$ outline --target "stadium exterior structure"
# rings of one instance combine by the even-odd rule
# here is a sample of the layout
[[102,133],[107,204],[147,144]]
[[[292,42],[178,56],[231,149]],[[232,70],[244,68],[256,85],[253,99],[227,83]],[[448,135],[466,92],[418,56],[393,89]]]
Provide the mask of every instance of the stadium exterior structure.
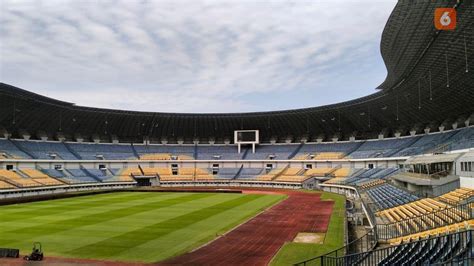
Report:
[[[114,140],[122,142],[142,142],[149,139],[153,143],[217,143],[232,142],[233,131],[245,129],[259,130],[261,142],[287,142],[368,139],[383,136],[395,136],[438,131],[466,126],[474,121],[474,77],[472,68],[474,64],[474,41],[473,10],[470,2],[447,1],[442,4],[436,1],[399,1],[392,13],[383,32],[381,42],[381,53],[386,65],[388,73],[385,81],[377,88],[377,92],[368,96],[336,104],[311,108],[266,112],[201,114],[141,112],[84,107],[38,95],[0,82],[0,128],[1,134],[16,138],[27,136],[38,139],[88,140],[99,139],[103,142]],[[434,28],[432,15],[436,7],[453,7],[457,9],[458,23],[455,31],[439,31]]]

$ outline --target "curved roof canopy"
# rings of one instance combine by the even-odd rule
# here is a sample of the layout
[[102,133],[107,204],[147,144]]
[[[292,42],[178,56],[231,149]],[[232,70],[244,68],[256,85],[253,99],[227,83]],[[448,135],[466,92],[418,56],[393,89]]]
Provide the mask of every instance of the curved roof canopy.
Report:
[[[205,114],[191,114],[140,112],[83,107],[38,95],[0,82],[0,128],[16,137],[26,134],[36,137],[47,136],[53,139],[61,135],[71,140],[79,136],[86,139],[99,137],[104,140],[114,138],[124,141],[160,141],[165,139],[171,142],[182,140],[186,142],[214,140],[218,143],[232,139],[234,130],[249,129],[259,129],[261,141],[284,141],[288,139],[298,142],[302,139],[313,140],[318,138],[327,139],[337,137],[341,140],[353,137],[360,139],[373,138],[380,134],[391,136],[398,132],[404,135],[413,130],[421,132],[427,127],[436,132],[441,125],[448,129],[457,121],[461,127],[474,112],[474,9],[470,3],[450,1],[441,5],[435,1],[399,1],[392,13],[383,32],[381,43],[381,52],[388,71],[386,79],[378,88],[377,92],[368,96],[341,103],[311,108],[266,112]],[[436,7],[456,7],[458,24],[455,31],[437,31],[433,24],[433,14]]]

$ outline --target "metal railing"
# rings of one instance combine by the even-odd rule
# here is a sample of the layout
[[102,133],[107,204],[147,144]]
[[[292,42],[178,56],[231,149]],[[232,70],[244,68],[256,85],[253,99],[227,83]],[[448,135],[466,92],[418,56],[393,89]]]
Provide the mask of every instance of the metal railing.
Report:
[[440,265],[453,264],[457,262],[463,262],[470,263],[474,258],[473,250],[474,246],[473,244],[474,230],[465,231],[448,234],[388,247],[369,251],[351,254],[341,254],[329,253],[314,259],[303,261],[295,265],[327,265],[331,266],[354,265],[399,265],[403,263],[407,265]]
[[450,207],[429,213],[388,224],[377,224],[376,229],[377,235],[379,239],[386,240],[400,237],[440,227],[457,223],[474,218],[473,211],[474,203],[465,203],[452,207]]
[[341,257],[345,256],[349,254],[357,254],[371,251],[377,244],[377,238],[373,229],[366,232],[366,234],[342,247],[325,254],[321,256],[309,259],[295,264],[296,265],[323,265],[324,260],[328,257]]

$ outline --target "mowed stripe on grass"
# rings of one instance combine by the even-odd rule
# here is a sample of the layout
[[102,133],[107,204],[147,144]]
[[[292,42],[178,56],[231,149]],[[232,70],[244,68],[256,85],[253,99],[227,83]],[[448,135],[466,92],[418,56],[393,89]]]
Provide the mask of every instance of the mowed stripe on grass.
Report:
[[116,193],[49,201],[50,205],[45,202],[31,203],[0,207],[0,246],[20,248],[24,253],[29,250],[33,241],[42,241],[47,255],[128,261],[154,262],[182,253],[203,244],[249,217],[280,200],[282,196],[205,193],[155,193],[122,192]]

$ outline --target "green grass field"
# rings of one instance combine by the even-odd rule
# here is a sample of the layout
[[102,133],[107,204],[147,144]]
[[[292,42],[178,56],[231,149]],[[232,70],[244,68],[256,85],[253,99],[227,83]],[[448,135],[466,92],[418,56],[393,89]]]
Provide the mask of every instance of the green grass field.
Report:
[[0,247],[20,248],[22,253],[29,253],[33,242],[38,241],[42,243],[46,256],[55,256],[77,258],[86,258],[123,261],[156,262],[191,250],[211,240],[253,216],[259,212],[283,199],[283,195],[254,195],[215,193],[167,193],[145,192],[119,192],[113,193],[13,205],[0,207]]
[[[334,200],[335,202],[326,234],[323,244],[290,243],[286,243],[279,251],[272,261],[271,265],[274,266],[292,265],[296,263],[328,253],[343,246],[344,242],[345,199],[344,196],[332,193],[323,192],[321,198],[321,199]],[[313,266],[313,263],[309,264]]]

